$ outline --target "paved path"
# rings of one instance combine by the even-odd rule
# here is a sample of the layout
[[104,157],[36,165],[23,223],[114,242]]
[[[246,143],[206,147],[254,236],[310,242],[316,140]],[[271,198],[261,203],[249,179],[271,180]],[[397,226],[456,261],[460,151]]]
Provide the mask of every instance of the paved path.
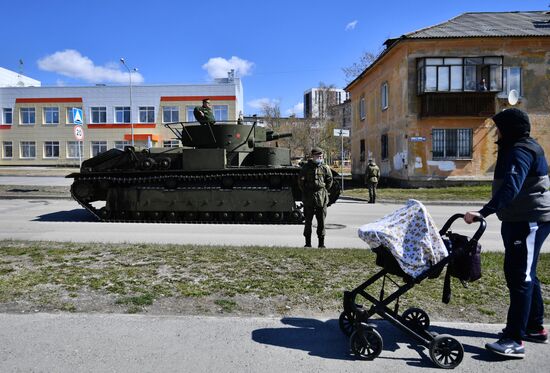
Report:
[[[428,349],[384,321],[377,322],[378,329],[384,340],[384,349],[380,356],[372,361],[357,360],[349,354],[348,339],[340,332],[336,319],[290,318],[285,319],[271,318],[207,317],[83,314],[38,314],[26,315],[0,314],[0,372],[240,372],[362,372],[442,372],[431,363]],[[436,323],[432,330],[441,334],[450,334],[463,344],[465,351],[464,361],[453,371],[458,372],[542,372],[550,365],[550,345],[527,343],[525,360],[502,360],[483,349],[485,342],[492,342],[502,325],[446,323]]]

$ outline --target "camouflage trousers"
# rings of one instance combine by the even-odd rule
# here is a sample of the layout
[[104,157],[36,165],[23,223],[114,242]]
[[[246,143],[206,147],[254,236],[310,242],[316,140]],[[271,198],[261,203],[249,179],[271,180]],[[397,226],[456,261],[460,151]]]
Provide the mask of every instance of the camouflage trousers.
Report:
[[312,224],[313,218],[315,215],[317,222],[317,228],[316,232],[318,237],[324,237],[326,232],[325,229],[325,222],[327,211],[327,206],[304,205],[304,215],[305,219],[304,234],[305,237],[310,237],[312,233]]

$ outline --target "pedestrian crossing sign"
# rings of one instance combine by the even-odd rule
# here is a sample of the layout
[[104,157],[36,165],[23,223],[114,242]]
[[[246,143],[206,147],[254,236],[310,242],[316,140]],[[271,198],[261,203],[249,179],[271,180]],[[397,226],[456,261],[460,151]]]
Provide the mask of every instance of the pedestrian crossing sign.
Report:
[[82,125],[83,123],[83,119],[82,121],[83,114],[82,109],[78,108],[72,108],[73,119],[73,123],[78,125]]

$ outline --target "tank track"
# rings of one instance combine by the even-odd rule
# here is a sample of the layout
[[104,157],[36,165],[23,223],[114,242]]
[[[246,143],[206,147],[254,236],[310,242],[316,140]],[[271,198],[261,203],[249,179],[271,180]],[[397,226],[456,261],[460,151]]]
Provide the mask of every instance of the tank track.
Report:
[[110,173],[78,173],[67,176],[75,178],[71,188],[71,195],[79,204],[101,221],[106,222],[159,223],[228,224],[302,224],[303,216],[300,206],[296,206],[293,211],[267,211],[261,212],[239,211],[224,212],[216,211],[110,211],[104,207],[98,209],[93,206],[91,202],[105,200],[106,198],[95,198],[82,193],[82,186],[87,183],[90,191],[96,190],[99,185],[106,195],[110,188],[130,187],[129,188],[166,191],[188,190],[192,191],[229,189],[234,190],[260,190],[267,193],[271,190],[286,191],[293,194],[296,201],[296,185],[299,169],[276,170],[266,169],[232,170],[228,168],[227,172],[202,172],[186,173],[165,171],[161,172],[139,173],[118,173],[114,175]]

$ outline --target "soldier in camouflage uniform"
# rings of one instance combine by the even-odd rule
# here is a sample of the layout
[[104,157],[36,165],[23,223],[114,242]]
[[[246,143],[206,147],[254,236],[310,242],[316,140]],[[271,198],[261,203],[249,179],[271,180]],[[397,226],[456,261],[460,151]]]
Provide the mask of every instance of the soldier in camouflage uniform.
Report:
[[210,98],[205,98],[202,102],[202,106],[196,106],[193,111],[195,118],[199,123],[203,125],[207,124],[211,125],[216,123],[214,115],[210,106]]
[[373,159],[370,159],[368,164],[366,168],[365,177],[365,182],[368,188],[369,192],[369,203],[375,203],[377,186],[380,178],[380,169],[376,164]]
[[320,148],[314,147],[311,152],[311,158],[302,167],[299,179],[299,185],[302,192],[302,198],[304,207],[305,223],[304,231],[305,241],[305,247],[311,247],[311,242],[312,224],[313,216],[315,216],[317,221],[317,232],[319,243],[318,248],[325,248],[324,240],[325,236],[325,221],[329,199],[328,189],[331,187],[333,182],[332,173],[329,167],[323,163],[323,153]]

